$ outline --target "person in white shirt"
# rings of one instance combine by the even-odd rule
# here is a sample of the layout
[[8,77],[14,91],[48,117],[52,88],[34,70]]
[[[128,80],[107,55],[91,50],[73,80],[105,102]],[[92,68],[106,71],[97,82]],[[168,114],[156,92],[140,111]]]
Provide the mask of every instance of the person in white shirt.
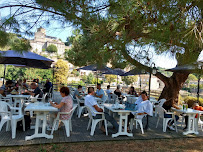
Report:
[[[153,116],[153,107],[152,103],[148,100],[148,97],[146,91],[143,91],[141,94],[142,102],[141,100],[139,101],[140,103],[139,102],[138,110],[136,114],[136,118],[141,118],[145,115]],[[128,126],[131,118],[132,119],[133,119],[135,115],[133,114],[135,113],[131,113],[128,117]]]
[[[88,90],[88,94],[85,98],[85,106],[89,107],[91,109],[93,118],[96,119],[101,119],[102,116],[101,115],[97,115],[93,112],[103,112],[103,109],[100,108],[97,102],[94,97],[94,89],[93,87],[89,87]],[[119,126],[115,119],[111,116],[108,113],[104,112],[105,116],[105,119],[111,123],[116,130],[118,130],[118,126]],[[102,125],[101,129],[104,133],[105,131],[104,126]]]
[[97,85],[97,89],[95,95],[95,97],[101,98],[102,101],[104,101],[108,98],[105,96],[104,90],[101,88],[101,84],[98,83]]
[[140,104],[143,100],[141,95],[140,95],[137,100],[136,100],[134,104],[136,104],[138,110]]

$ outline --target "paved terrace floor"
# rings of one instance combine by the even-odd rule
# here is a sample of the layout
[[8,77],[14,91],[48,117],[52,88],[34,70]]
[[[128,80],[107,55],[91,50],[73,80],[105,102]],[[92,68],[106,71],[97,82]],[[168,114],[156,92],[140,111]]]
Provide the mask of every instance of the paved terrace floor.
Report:
[[[29,141],[25,141],[25,136],[34,134],[34,130],[28,130],[24,132],[22,131],[17,131],[16,134],[16,138],[14,139],[11,138],[11,131],[6,132],[5,126],[4,124],[4,128],[0,132],[0,146],[7,146],[24,145],[41,144],[50,143],[54,143],[75,142],[80,142],[97,141],[128,140],[140,140],[159,139],[163,139],[184,138],[201,138],[203,137],[203,133],[199,126],[199,135],[182,135],[183,130],[180,126],[180,123],[178,123],[178,134],[174,131],[167,130],[167,132],[163,133],[162,130],[162,121],[160,121],[158,128],[155,128],[157,120],[157,118],[155,117],[151,117],[149,118],[149,122],[150,130],[145,130],[145,134],[141,134],[141,132],[140,128],[136,129],[133,130],[133,137],[121,136],[114,138],[111,137],[112,133],[116,133],[115,132],[110,125],[108,128],[109,135],[107,136],[103,133],[102,133],[97,125],[94,136],[90,136],[90,131],[86,130],[88,122],[88,117],[82,116],[81,118],[77,118],[75,114],[74,113],[72,120],[73,127],[73,131],[71,133],[70,137],[66,137],[66,134],[64,126],[63,126],[58,130],[54,132],[54,139],[38,138]],[[143,120],[144,126],[146,123],[146,118],[144,118]]]

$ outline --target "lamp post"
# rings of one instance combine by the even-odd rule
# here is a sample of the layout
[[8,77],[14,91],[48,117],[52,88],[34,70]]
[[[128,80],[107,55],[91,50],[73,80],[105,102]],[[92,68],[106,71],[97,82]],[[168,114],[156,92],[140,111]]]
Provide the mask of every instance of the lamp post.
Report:
[[198,78],[198,82],[197,95],[197,100],[199,103],[199,98],[200,94],[199,96],[200,85],[200,81],[203,68],[203,65],[199,64],[198,66],[199,72]]
[[[149,95],[149,99],[150,101],[150,96],[151,82],[151,77],[152,73],[154,76],[157,72],[157,70],[155,66],[155,63],[152,63],[150,67],[151,67],[150,71],[149,80],[149,92],[148,97]],[[145,127],[146,130],[150,130],[149,127],[149,118],[148,117],[150,116],[147,115],[147,123]]]

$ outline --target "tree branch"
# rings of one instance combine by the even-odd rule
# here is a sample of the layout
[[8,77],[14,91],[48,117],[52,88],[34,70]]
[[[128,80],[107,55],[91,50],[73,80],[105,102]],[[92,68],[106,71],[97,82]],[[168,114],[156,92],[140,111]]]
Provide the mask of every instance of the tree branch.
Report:
[[[134,59],[129,55],[125,49],[121,49],[122,55],[123,53],[124,58],[132,64],[141,69],[145,69],[146,71],[151,72],[152,69],[151,68],[140,63]],[[169,83],[169,78],[162,74],[163,73],[157,72],[155,75],[156,77],[160,79],[160,80],[164,82],[165,85],[168,85]]]

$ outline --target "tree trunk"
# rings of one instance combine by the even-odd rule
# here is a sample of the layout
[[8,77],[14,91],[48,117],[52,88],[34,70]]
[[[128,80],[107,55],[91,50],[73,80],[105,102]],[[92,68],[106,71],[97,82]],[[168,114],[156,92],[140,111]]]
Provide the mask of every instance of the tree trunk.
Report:
[[[165,86],[162,91],[161,96],[160,94],[159,100],[165,98],[167,100],[173,99],[171,100],[177,102],[178,102],[178,98],[179,92],[187,78],[188,78],[189,73],[185,72],[174,72],[172,76],[170,78],[163,80],[162,78],[162,80],[165,84]],[[160,79],[160,76],[159,77]]]
[[[159,98],[160,99],[166,98],[164,99],[174,101],[176,101],[177,103],[178,99],[179,92],[187,78],[190,73],[191,72],[182,71],[180,72],[174,72],[172,76],[170,78],[166,76],[159,72],[156,73],[155,76],[160,79],[160,80],[164,82],[165,86]],[[131,57],[125,49],[121,49],[123,55],[125,59],[131,63],[132,64],[136,66],[137,68],[144,69],[149,72],[152,70],[151,68],[144,65],[140,63]]]

